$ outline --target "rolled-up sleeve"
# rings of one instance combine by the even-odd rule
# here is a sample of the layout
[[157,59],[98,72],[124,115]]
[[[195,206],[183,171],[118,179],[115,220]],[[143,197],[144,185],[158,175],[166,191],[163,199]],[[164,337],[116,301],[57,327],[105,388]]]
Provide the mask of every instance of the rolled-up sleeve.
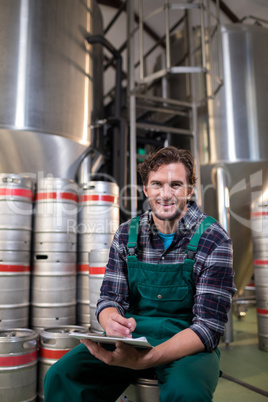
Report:
[[230,239],[225,239],[216,246],[210,254],[206,254],[202,252],[202,248],[196,259],[196,271],[198,274],[196,280],[196,289],[195,302],[193,308],[194,317],[191,328],[200,338],[208,351],[215,349],[219,342],[220,338],[224,333],[224,328],[228,319],[227,314],[230,308],[232,297],[236,290],[234,282],[233,259],[233,254],[232,243]]

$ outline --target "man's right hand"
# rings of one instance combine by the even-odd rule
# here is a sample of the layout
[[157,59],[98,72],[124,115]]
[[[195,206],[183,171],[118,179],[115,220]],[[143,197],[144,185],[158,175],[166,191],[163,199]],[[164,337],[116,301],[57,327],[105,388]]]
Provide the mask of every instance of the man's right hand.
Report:
[[116,336],[131,337],[132,332],[136,329],[136,322],[134,318],[126,318],[119,314],[116,308],[109,307],[103,310],[102,310],[99,316],[99,320],[101,325],[104,329],[107,335]]

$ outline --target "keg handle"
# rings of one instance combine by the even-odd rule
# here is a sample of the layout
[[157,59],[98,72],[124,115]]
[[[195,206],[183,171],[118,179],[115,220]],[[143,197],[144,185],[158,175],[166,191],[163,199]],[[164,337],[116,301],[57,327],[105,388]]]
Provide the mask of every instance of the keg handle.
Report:
[[1,180],[5,183],[15,183],[17,184],[21,182],[21,180],[17,178],[13,177],[6,177]]
[[35,340],[29,340],[31,341],[27,341],[23,343],[23,348],[26,349],[31,349],[36,347],[37,345],[37,341]]
[[[12,331],[8,332],[5,334],[6,333],[2,334],[1,332],[1,336],[3,336],[3,335],[8,338],[15,337],[16,337],[16,332],[15,331]],[[0,261],[2,261],[1,259]]]
[[44,260],[48,259],[48,256],[46,255],[40,254],[36,254],[35,256],[36,260]]
[[56,341],[58,341],[54,338],[47,338],[41,337],[40,340],[40,344],[41,342],[42,346],[51,345],[56,345]]

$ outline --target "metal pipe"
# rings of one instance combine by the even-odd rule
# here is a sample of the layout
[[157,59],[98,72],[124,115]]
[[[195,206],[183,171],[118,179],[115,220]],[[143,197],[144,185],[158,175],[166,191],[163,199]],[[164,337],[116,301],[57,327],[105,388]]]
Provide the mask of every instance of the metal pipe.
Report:
[[139,51],[140,69],[140,80],[142,81],[144,77],[144,67],[143,48],[143,0],[139,0]]
[[123,3],[122,3],[119,9],[112,19],[111,20],[107,26],[104,31],[104,35],[108,34],[107,33],[113,25],[117,20],[121,14],[126,8],[126,1]]
[[225,230],[229,233],[230,233],[230,223],[229,200],[229,195],[228,180],[227,175],[225,170],[221,165],[220,167],[216,167],[215,174],[215,179],[217,196],[218,214],[218,219],[221,224]]
[[128,74],[129,78],[128,83],[129,110],[130,132],[130,194],[131,198],[130,201],[131,217],[134,217],[136,215],[137,207],[137,174],[136,151],[136,101],[135,96],[133,92],[135,84],[134,77],[134,42],[133,38],[134,18],[133,0],[128,0],[127,6],[128,18]]
[[170,48],[170,44],[169,25],[169,0],[165,0],[165,24],[166,42],[166,68],[169,72],[169,70],[171,66],[171,59]]
[[[116,78],[115,101],[115,117],[119,119],[121,112],[122,87],[122,57],[120,53],[106,38],[101,35],[88,35],[84,38],[91,44],[100,44],[110,51],[116,60]],[[118,165],[117,161],[118,153],[118,148],[119,128],[117,125],[114,130],[113,153],[113,174],[116,179],[118,179],[119,173]],[[121,152],[120,157],[125,159],[126,155]],[[122,137],[124,133],[121,133],[121,141],[125,141]]]
[[202,56],[202,64],[204,69],[206,69],[206,58],[205,33],[205,22],[204,9],[204,5],[203,0],[200,0],[200,14],[201,32],[201,38]]
[[219,69],[219,77],[222,83],[223,81],[223,69],[222,50],[222,45],[221,30],[220,17],[219,0],[217,0],[216,3],[216,9],[217,27],[217,35],[218,51]]
[[[222,166],[219,166],[213,169],[212,173],[215,177],[212,177],[216,191],[217,195],[218,215],[218,219],[223,228],[230,234],[230,228],[229,193],[228,177],[226,171]],[[224,339],[226,345],[226,349],[233,340],[233,331],[232,308],[232,304],[228,314],[228,321],[225,326],[225,330]]]
[[88,35],[84,38],[91,44],[96,44],[98,43],[105,47],[114,57],[116,61],[116,81],[115,102],[115,116],[119,118],[121,111],[122,87],[121,89],[122,75],[122,57],[120,53],[104,36],[100,35]]
[[[125,119],[121,117],[109,117],[108,119],[107,117],[107,122],[111,125],[119,128],[120,136],[120,165],[119,163],[120,171],[119,187],[120,187],[124,194],[126,190],[127,176],[126,178],[127,168],[127,161],[126,157],[127,153],[127,148],[128,128],[127,123]],[[124,196],[124,200],[126,200],[126,193]]]
[[195,161],[196,171],[196,175],[199,179],[196,188],[196,201],[200,209],[201,208],[202,210],[202,204],[201,183],[201,173],[200,164],[199,151],[198,130],[198,111],[197,106],[194,102],[192,108],[192,123],[193,125],[192,130],[194,134],[193,139],[193,144]]

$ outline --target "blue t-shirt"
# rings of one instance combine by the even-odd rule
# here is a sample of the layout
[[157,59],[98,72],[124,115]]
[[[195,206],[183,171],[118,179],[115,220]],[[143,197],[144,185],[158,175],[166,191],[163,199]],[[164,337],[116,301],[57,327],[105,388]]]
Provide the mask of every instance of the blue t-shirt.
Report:
[[176,232],[169,234],[164,234],[158,231],[158,234],[162,240],[164,244],[165,250],[167,250],[167,249],[171,244],[173,240],[175,233]]

